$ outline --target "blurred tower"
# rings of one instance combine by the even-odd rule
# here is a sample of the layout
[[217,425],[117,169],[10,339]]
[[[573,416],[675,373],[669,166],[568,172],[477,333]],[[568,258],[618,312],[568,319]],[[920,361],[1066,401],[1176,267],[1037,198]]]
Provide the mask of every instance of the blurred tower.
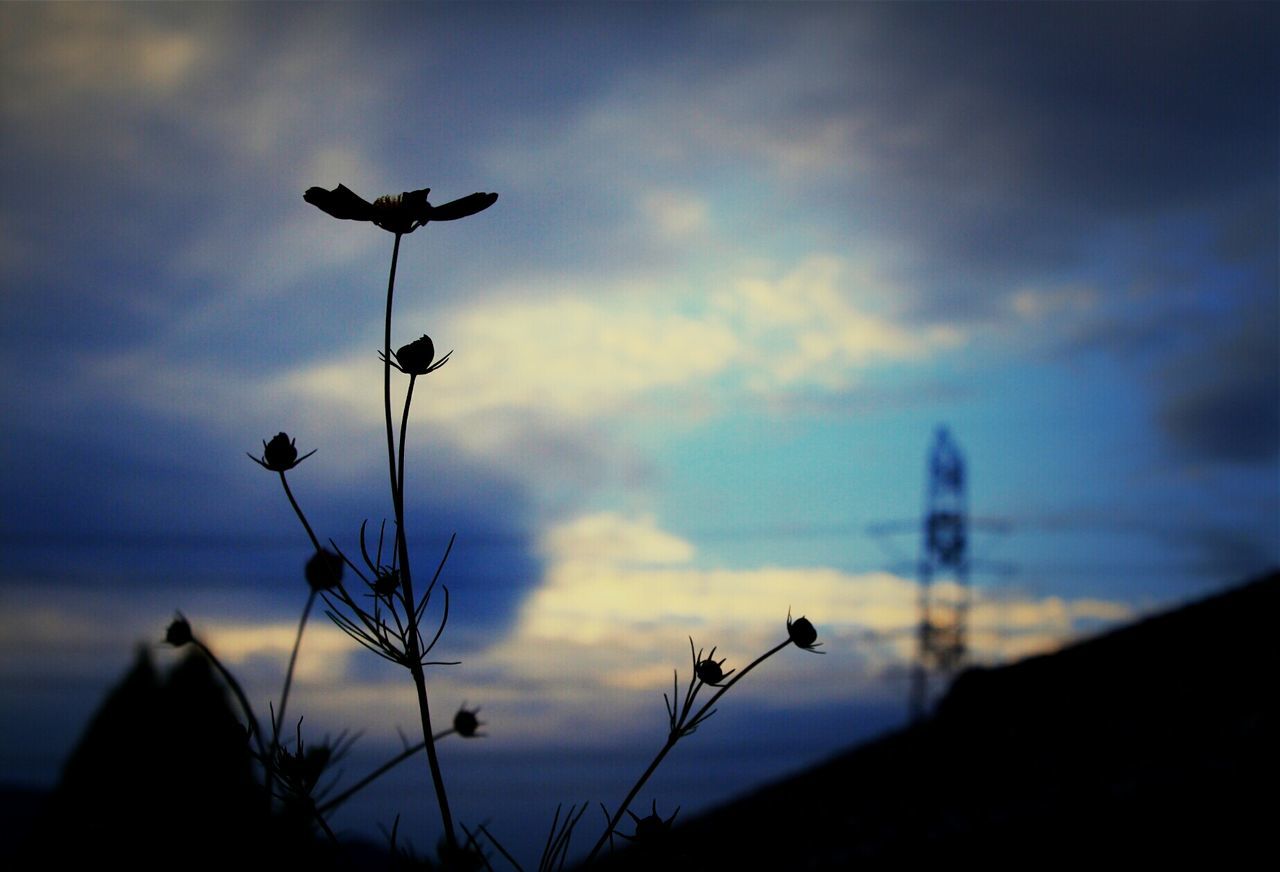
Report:
[[909,704],[912,720],[920,720],[928,709],[930,677],[934,676],[945,684],[963,662],[966,652],[966,623],[970,601],[967,502],[965,488],[965,466],[963,457],[945,427],[939,427],[930,450],[927,466],[928,478],[922,533],[922,553],[918,566],[920,594],[916,660],[912,670]]

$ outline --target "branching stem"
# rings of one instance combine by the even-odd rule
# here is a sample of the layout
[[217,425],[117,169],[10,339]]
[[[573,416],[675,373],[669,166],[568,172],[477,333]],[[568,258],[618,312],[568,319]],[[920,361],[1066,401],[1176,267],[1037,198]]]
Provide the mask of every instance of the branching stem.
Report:
[[[613,815],[604,831],[582,865],[590,865],[613,833],[636,796],[679,740],[689,734],[689,729],[705,719],[716,702],[735,684],[762,662],[792,643],[789,638],[758,657],[722,686],[692,717],[688,718],[689,706],[685,706],[677,722],[673,725],[663,746],[631,789]],[[695,678],[695,684],[701,683]]]
[[[399,465],[397,459],[391,393],[391,333],[395,278],[401,234],[396,232],[388,281],[385,318],[383,360],[384,366],[384,405],[389,471],[396,524],[396,542],[400,566],[401,592],[408,614],[408,631],[405,638],[407,664],[414,680],[430,772],[440,811],[447,846],[451,853],[456,852],[458,844],[444,783],[433,739],[427,690],[422,663],[421,639],[418,627],[404,520],[403,463],[403,424]],[[409,396],[407,397],[404,413],[407,422]]]
[[285,471],[281,470],[279,473],[283,488],[290,503],[317,552],[321,551],[322,547],[317,537],[294,496],[288,483]]
[[[327,800],[318,807],[319,813],[326,813],[335,809],[365,787],[404,761],[424,750],[427,742],[421,742],[405,749],[339,794]],[[436,733],[433,737],[434,741],[439,741],[455,732],[453,727]]]

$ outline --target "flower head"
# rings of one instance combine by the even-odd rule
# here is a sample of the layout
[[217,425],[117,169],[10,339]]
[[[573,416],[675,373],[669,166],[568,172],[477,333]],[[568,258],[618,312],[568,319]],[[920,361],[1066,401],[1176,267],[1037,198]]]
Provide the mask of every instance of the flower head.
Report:
[[327,736],[322,744],[309,746],[304,743],[301,733],[301,718],[296,727],[295,750],[288,751],[282,743],[275,747],[272,760],[275,772],[283,788],[286,801],[301,801],[308,807],[318,783],[328,769],[344,757],[354,741],[343,733],[331,742]]
[[258,458],[249,453],[250,459],[267,469],[276,472],[284,472],[295,467],[307,458],[314,454],[315,450],[299,457],[296,445],[296,440],[292,439],[284,432],[280,432],[269,441],[263,440],[264,449],[262,457]]
[[665,820],[656,812],[656,799],[651,806],[651,814],[642,818],[628,810],[627,814],[631,816],[635,825],[634,835],[630,836],[619,833],[623,838],[636,843],[643,848],[654,848],[664,842],[672,827],[674,820],[680,809],[679,807]]
[[698,662],[695,668],[696,677],[706,684],[713,686],[719,686],[719,682],[723,681],[726,676],[722,668],[725,659],[717,661],[708,658]]
[[697,649],[695,653],[693,638],[689,638],[691,656],[695,678],[705,684],[718,687],[736,671],[732,669],[727,671],[723,671],[724,658],[717,661],[714,656],[717,648],[713,647],[704,659],[704,649]]
[[275,764],[277,773],[288,792],[298,797],[307,797],[312,793],[325,769],[329,764],[332,757],[332,749],[323,745],[306,749],[299,743],[296,751],[290,752],[282,747],[277,748]]
[[193,641],[194,637],[189,623],[179,611],[175,618],[167,628],[165,636],[165,642],[175,647],[180,647]]
[[814,650],[822,644],[817,641],[817,631],[811,622],[803,616],[793,621],[789,610],[786,625],[790,640],[798,647],[814,653],[824,653]]
[[379,197],[370,203],[341,184],[332,190],[315,187],[309,188],[304,194],[304,200],[336,218],[370,222],[383,229],[398,235],[410,233],[431,221],[454,220],[470,216],[486,209],[496,201],[498,194],[477,192],[439,206],[432,206],[427,200],[430,188]]
[[484,735],[477,732],[478,728],[484,725],[476,716],[480,709],[467,710],[464,703],[455,715],[453,721],[453,728],[458,735],[464,738],[482,737]]
[[409,375],[423,375],[433,372],[441,367],[448,361],[452,352],[445,354],[440,360],[433,363],[435,352],[434,343],[425,333],[421,338],[405,345],[392,353],[391,366]]
[[376,568],[373,581],[369,584],[375,597],[389,598],[394,595],[401,585],[401,577],[397,568],[380,566]]
[[332,589],[340,585],[344,567],[342,558],[337,554],[326,549],[317,551],[308,561],[305,568],[305,576],[308,583],[313,590],[318,592]]

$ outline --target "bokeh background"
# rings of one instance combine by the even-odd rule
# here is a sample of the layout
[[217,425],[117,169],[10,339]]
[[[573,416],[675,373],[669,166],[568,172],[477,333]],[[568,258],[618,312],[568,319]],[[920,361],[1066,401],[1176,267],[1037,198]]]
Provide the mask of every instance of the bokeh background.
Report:
[[[177,608],[242,677],[261,711],[276,696],[305,590],[300,571],[310,548],[274,478],[244,457],[281,429],[317,453],[290,477],[318,532],[352,549],[361,520],[390,516],[381,427],[381,309],[392,236],[367,224],[334,221],[301,200],[306,187],[345,184],[367,197],[430,186],[436,203],[481,190],[501,193],[492,210],[404,238],[394,345],[428,332],[454,359],[420,386],[410,433],[408,519],[418,565],[432,564],[453,531],[459,537],[444,574],[453,605],[433,697],[442,721],[463,703],[480,707],[488,738],[441,746],[459,816],[489,826],[527,857],[559,801],[616,804],[665,735],[661,694],[688,664],[689,636],[739,666],[784,637],[787,609],[816,623],[827,657],[787,650],[727,697],[716,718],[679,749],[638,801],[688,813],[904,721],[916,602],[917,535],[868,536],[870,526],[919,518],[934,428],[946,424],[968,460],[970,508],[1004,532],[975,532],[974,553],[1004,571],[973,574],[972,658],[999,663],[1236,583],[1280,559],[1280,208],[1280,17],[1272,4],[412,4],[6,4],[0,5],[0,447],[0,782],[48,787],[96,705],[144,644],[154,646]],[[358,775],[417,730],[410,682],[320,618],[307,630],[291,709],[314,735],[362,732],[345,772]],[[402,835],[425,847],[437,837],[424,768],[404,767],[335,821],[343,833],[374,835],[403,811]]]

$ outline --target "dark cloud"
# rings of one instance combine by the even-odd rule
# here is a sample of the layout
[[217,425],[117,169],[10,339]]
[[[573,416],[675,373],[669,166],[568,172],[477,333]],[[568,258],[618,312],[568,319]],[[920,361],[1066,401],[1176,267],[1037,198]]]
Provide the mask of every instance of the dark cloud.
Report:
[[[120,404],[100,409],[79,408],[73,413],[43,406],[43,415],[12,419],[3,435],[6,462],[0,469],[0,486],[7,497],[0,506],[0,528],[7,554],[0,585],[37,575],[143,598],[149,586],[170,585],[166,608],[183,606],[181,587],[195,585],[294,593],[303,589],[302,568],[311,551],[308,540],[289,507],[276,476],[257,468],[244,454],[261,448],[252,435],[228,445],[223,432]],[[498,632],[510,624],[525,593],[540,579],[528,493],[501,474],[474,464],[441,445],[422,461],[410,458],[407,514],[417,576],[433,573],[453,532],[459,537],[441,577],[459,599],[451,620],[462,635]],[[334,482],[328,471],[324,433],[298,439],[298,445],[321,450],[290,474],[291,485],[317,533],[356,556],[360,523],[368,518],[372,548],[381,518],[391,515],[384,464],[357,487]]]
[[1280,457],[1280,312],[1274,300],[1246,311],[1239,325],[1221,334],[1209,347],[1181,359],[1168,369],[1162,384],[1164,395],[1159,414],[1160,426],[1181,458],[1192,462],[1269,463]]
[[[1129,4],[915,5],[817,11],[809,25],[830,59],[847,57],[842,69],[823,68],[826,86],[801,104],[789,103],[777,123],[792,126],[798,138],[835,115],[855,120],[848,165],[865,168],[841,181],[828,176],[829,195],[848,202],[860,225],[892,242],[912,241],[917,257],[903,266],[902,277],[919,290],[911,314],[923,320],[959,321],[999,316],[999,301],[1010,286],[1066,271],[1087,275],[1104,255],[1110,233],[1143,231],[1147,222],[1176,215],[1206,225],[1229,239],[1259,222],[1241,194],[1257,190],[1274,192],[1280,167],[1280,11],[1265,4]],[[1134,254],[1165,256],[1157,242]],[[832,26],[839,14],[848,19],[844,27]],[[1268,196],[1269,215],[1276,214],[1274,196]]]

